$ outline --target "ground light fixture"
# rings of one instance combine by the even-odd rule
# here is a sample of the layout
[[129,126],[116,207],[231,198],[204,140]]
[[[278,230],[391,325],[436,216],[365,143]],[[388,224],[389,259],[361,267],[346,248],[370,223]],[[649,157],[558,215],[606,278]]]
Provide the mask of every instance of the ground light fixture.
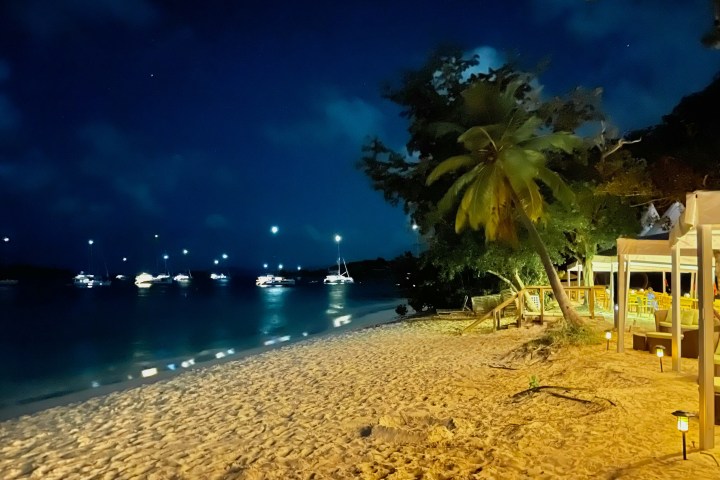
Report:
[[689,417],[694,416],[692,413],[685,411],[679,410],[675,411],[671,414],[677,418],[677,426],[678,430],[682,433],[682,443],[683,459],[687,461],[686,448],[686,433],[689,427]]
[[659,359],[660,363],[660,369],[662,373],[663,371],[663,360],[662,360],[664,356],[665,347],[659,344],[656,348],[656,354]]
[[609,345],[610,341],[612,338],[612,331],[610,330],[606,330],[605,333],[605,337],[607,344],[606,350],[609,350]]

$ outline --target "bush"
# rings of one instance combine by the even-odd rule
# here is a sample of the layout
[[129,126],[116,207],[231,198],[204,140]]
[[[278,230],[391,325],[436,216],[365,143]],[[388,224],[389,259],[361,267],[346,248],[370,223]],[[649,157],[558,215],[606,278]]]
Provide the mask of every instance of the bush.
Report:
[[406,315],[408,310],[406,305],[402,304],[401,304],[396,307],[395,312],[400,316],[404,316]]

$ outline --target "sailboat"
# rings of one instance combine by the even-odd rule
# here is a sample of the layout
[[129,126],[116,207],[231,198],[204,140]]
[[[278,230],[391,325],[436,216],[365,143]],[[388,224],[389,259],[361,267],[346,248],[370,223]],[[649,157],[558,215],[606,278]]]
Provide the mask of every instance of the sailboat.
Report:
[[[354,280],[349,274],[345,261],[340,257],[338,257],[337,265],[338,269],[336,274],[331,274],[327,275],[323,281],[324,284],[334,285],[341,284],[353,284]],[[341,261],[344,268],[344,271],[342,271],[341,266]]]
[[[82,271],[73,278],[73,286],[80,288],[90,288],[108,286],[112,285],[107,272],[107,266],[106,268],[106,276],[104,279],[92,274]],[[92,270],[93,258],[92,246],[94,242],[91,238],[88,242],[89,254],[89,269]]]

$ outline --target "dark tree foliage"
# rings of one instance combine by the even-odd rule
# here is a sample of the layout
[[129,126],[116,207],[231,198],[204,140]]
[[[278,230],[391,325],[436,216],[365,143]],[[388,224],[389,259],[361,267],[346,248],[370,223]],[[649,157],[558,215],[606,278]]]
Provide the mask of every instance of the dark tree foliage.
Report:
[[[478,58],[465,59],[458,48],[444,47],[432,54],[426,64],[420,69],[403,73],[398,84],[385,87],[383,96],[401,107],[403,117],[408,120],[407,152],[395,152],[379,139],[374,139],[363,147],[363,157],[357,166],[370,178],[373,188],[382,192],[386,200],[393,205],[401,205],[419,226],[428,247],[414,272],[415,300],[410,303],[413,308],[427,303],[437,306],[457,306],[465,293],[475,295],[480,292],[508,287],[500,277],[514,281],[519,277],[533,283],[545,280],[542,266],[531,248],[510,249],[506,246],[486,243],[482,232],[466,232],[456,235],[454,214],[442,216],[437,213],[437,204],[454,180],[452,176],[441,178],[430,186],[424,185],[428,175],[442,160],[466,152],[457,140],[460,132],[474,125],[483,124],[483,118],[469,116],[463,104],[462,92],[477,81],[504,88],[512,83],[521,83],[515,91],[517,100],[540,117],[548,131],[572,131],[585,122],[603,120],[600,108],[600,90],[589,91],[577,89],[565,97],[542,100],[533,85],[534,76],[520,71],[509,65],[484,73],[468,73],[469,69],[478,64]],[[554,154],[548,165],[566,178],[592,189],[608,180],[597,167],[601,156],[597,151],[580,155]],[[571,225],[567,231],[545,228],[540,233],[549,248],[553,262],[562,263],[564,258],[575,259],[580,254],[569,247],[578,240]],[[586,213],[574,207],[562,213],[568,220],[582,214],[601,215],[606,210],[602,204]],[[593,218],[585,218],[581,228],[593,223]],[[582,249],[589,249],[594,244],[588,239]],[[592,234],[592,228],[586,228],[585,238]],[[521,231],[520,245],[527,244]]]
[[712,83],[701,91],[684,97],[670,114],[663,117],[662,123],[632,133],[631,138],[642,138],[641,142],[628,147],[634,156],[646,159],[651,179],[658,193],[657,206],[664,207],[675,201],[684,201],[686,193],[699,189],[720,189],[720,116],[717,109],[720,104],[720,76],[716,75]]

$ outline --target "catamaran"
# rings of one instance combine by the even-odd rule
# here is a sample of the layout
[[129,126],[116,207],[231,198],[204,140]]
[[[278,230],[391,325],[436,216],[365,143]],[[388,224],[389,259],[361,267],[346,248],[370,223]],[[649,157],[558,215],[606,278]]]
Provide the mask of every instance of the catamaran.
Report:
[[141,273],[135,277],[135,285],[141,288],[148,288],[153,285],[158,284],[172,284],[172,277],[167,274],[160,274],[156,276],[146,273]]
[[[350,276],[345,262],[342,258],[338,257],[337,266],[338,264],[338,269],[336,274],[331,274],[327,275],[323,281],[324,284],[334,285],[341,284],[354,284],[354,279]],[[341,261],[344,268],[344,272],[342,271],[341,266]]]
[[268,275],[264,275],[257,277],[256,281],[256,285],[260,287],[273,287],[294,286],[296,282],[295,279],[282,277],[270,274]]
[[90,274],[86,274],[83,272],[81,272],[73,278],[73,285],[80,288],[89,288],[105,286],[109,286],[111,283],[111,281],[107,279],[96,278],[95,275]]

